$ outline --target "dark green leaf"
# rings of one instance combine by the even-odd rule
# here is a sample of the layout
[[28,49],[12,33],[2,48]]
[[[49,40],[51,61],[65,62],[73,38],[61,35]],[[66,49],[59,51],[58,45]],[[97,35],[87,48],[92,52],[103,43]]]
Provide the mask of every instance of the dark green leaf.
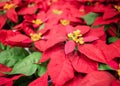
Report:
[[108,39],[108,43],[111,43],[116,41],[120,38],[114,37],[109,37]]
[[31,54],[22,60],[15,64],[15,67],[14,65],[13,70],[8,74],[20,74],[29,75],[27,76],[31,75],[36,72],[38,65],[39,59],[40,61],[41,53],[39,52],[35,52]]
[[106,64],[101,64],[100,62],[99,67],[98,69],[101,70],[113,70],[111,67]]
[[29,54],[28,53],[25,49],[17,47],[16,47],[9,49],[1,52],[0,55],[0,63],[4,64],[10,67],[11,67],[15,66],[13,65],[20,61],[25,57]]
[[23,76],[18,79],[15,81],[14,82],[13,86],[28,86],[29,83],[33,81],[36,77],[35,78],[32,74],[32,76]]
[[1,43],[0,44],[0,50],[3,50],[1,51],[6,50],[10,49],[10,46],[6,46]]
[[41,76],[46,72],[47,68],[47,67],[49,60],[45,62],[40,64],[39,66],[38,64],[38,76]]
[[104,27],[104,31],[107,31],[109,29],[110,25],[105,25]]
[[85,21],[87,25],[92,25],[97,17],[99,16],[97,13],[91,12],[90,13],[82,17]]

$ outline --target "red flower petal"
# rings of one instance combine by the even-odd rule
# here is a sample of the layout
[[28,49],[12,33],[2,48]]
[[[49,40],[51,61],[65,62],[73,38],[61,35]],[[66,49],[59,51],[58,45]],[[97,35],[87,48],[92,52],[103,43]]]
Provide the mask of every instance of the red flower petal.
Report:
[[0,2],[0,8],[4,6],[6,3],[7,2]]
[[78,72],[85,73],[89,73],[93,71],[96,71],[98,67],[98,63],[90,59],[88,59],[85,55],[78,53],[74,53],[76,54],[71,54],[69,57],[73,66],[74,69]]
[[48,72],[53,82],[54,83],[59,86],[59,85],[62,86],[63,86],[64,82],[65,84],[66,82],[74,77],[74,72],[72,67],[69,61],[65,59],[64,48],[62,47],[58,49],[59,48],[55,48],[59,50],[57,50],[50,54],[52,55],[48,56],[51,58],[49,63],[48,66]]
[[102,18],[101,16],[97,18],[93,24],[93,26],[101,25],[105,24],[116,23],[117,23],[119,19],[117,18],[115,18],[104,20],[103,17]]
[[90,36],[99,37],[99,38],[104,35],[105,35],[104,27],[102,26],[103,27],[95,28],[91,28],[91,30],[86,34],[84,35],[86,36]]
[[82,80],[84,76],[81,74],[76,74],[74,78],[66,83],[64,86],[78,86],[81,81]]
[[107,19],[112,18],[120,13],[114,10],[116,9],[111,9],[109,8],[104,11],[103,19]]
[[85,78],[82,78],[84,79],[80,82],[79,86],[111,86],[112,81],[116,80],[114,79],[116,78],[109,73],[104,71],[96,71],[94,72],[89,73]]
[[11,10],[7,10],[6,14],[8,18],[12,21],[16,23],[18,20],[17,14],[15,10],[13,9],[9,9]]
[[35,47],[39,50],[42,51],[44,51],[46,47],[45,46],[46,41],[44,40],[39,40],[41,41],[34,42]]
[[22,3],[22,0],[13,0],[13,3],[16,5]]
[[0,86],[4,85],[5,84],[10,81],[9,78],[1,77],[0,78]]
[[59,25],[57,27],[56,25],[53,29],[52,28],[50,32],[49,39],[47,41],[45,47],[46,45],[46,49],[47,49],[54,46],[55,45],[59,43],[63,42],[67,39],[66,34],[65,28],[63,26]]
[[30,38],[26,36],[21,34],[17,34],[17,35],[7,38],[6,41],[8,44],[15,46],[30,46],[28,45],[32,42]]
[[15,80],[21,77],[22,76],[24,75],[16,75],[11,78],[1,77],[0,78],[0,86],[4,86],[2,85],[7,86],[12,86],[13,82],[13,80]]
[[119,68],[119,63],[117,62],[117,58],[114,59],[110,61],[109,60],[107,64],[116,70],[120,69]]
[[55,46],[54,47],[47,50],[43,52],[42,57],[40,61],[40,62],[44,62],[51,58],[51,55],[58,55],[56,53],[57,51],[59,56],[60,55],[59,52],[64,53],[64,46],[60,44],[59,44]]
[[81,34],[83,34],[87,33],[90,29],[90,27],[88,26],[81,26],[79,25],[75,27],[75,30],[80,30],[81,32]]
[[100,38],[93,36],[87,36],[89,37],[84,37],[83,41],[84,39],[84,42],[91,42],[96,40]]
[[48,86],[48,74],[46,72],[45,74],[35,80],[31,82],[28,86]]
[[75,42],[71,40],[69,41],[67,41],[65,45],[65,54],[72,53],[70,52],[74,51],[75,47]]
[[120,47],[120,40],[117,41],[113,43],[108,45],[106,44],[104,44],[106,43],[100,40],[98,40],[98,42],[94,45],[97,46],[102,52],[103,50],[103,53],[105,57],[108,62],[112,60],[116,57],[119,57],[120,55],[119,49]]
[[115,80],[113,81],[111,86],[120,86],[120,81],[119,80]]
[[66,26],[66,34],[71,33],[75,30],[74,29],[73,27],[69,25],[70,26]]
[[21,42],[27,39],[31,39],[30,38],[26,36],[21,34],[18,34],[14,36],[7,39],[7,41],[16,42]]
[[70,62],[68,61],[70,60],[66,60],[65,62],[64,60],[63,66],[58,76],[57,80],[56,85],[61,86],[74,77],[74,71]]
[[0,15],[0,29],[4,26],[7,20],[7,17],[4,15]]
[[[90,59],[92,59],[92,60],[104,63],[106,63],[106,61],[104,55],[101,50],[100,50],[95,46],[91,44],[83,44],[85,45],[80,45],[78,46],[78,50],[85,55]],[[101,46],[102,46],[102,45],[101,44]]]
[[10,68],[2,64],[0,64],[0,76],[4,76],[5,74],[2,72],[10,72],[12,68]]
[[34,14],[37,9],[37,7],[36,6],[32,6],[32,7],[23,8],[17,13],[20,15],[33,14]]

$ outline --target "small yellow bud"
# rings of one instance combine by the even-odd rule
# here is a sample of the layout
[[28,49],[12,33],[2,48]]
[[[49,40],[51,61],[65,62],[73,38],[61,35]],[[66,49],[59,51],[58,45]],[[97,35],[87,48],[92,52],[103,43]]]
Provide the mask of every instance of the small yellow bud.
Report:
[[62,11],[60,10],[54,9],[51,11],[55,14],[61,15],[62,13]]
[[12,8],[16,8],[17,6],[14,4],[5,4],[3,8],[3,9],[8,10]]
[[41,39],[42,34],[41,33],[37,33],[33,34],[31,32],[30,37],[31,35],[31,40],[33,41],[37,41]]
[[120,76],[120,69],[118,69],[117,72],[118,72],[118,76]]
[[70,23],[70,21],[68,20],[62,19],[64,20],[60,20],[60,23],[64,26],[71,24]]
[[70,33],[68,35],[69,39],[71,37],[73,37],[73,35],[74,34]]
[[38,25],[42,24],[43,22],[39,19],[35,19],[37,20],[32,20],[32,23]]
[[79,42],[80,44],[84,44],[84,41],[82,37],[80,39],[79,37]]

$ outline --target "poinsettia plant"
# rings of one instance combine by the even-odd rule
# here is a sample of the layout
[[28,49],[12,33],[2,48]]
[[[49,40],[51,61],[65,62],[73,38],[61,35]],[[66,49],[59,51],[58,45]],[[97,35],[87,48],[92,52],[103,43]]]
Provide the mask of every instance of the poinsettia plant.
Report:
[[120,0],[0,0],[0,86],[120,86]]

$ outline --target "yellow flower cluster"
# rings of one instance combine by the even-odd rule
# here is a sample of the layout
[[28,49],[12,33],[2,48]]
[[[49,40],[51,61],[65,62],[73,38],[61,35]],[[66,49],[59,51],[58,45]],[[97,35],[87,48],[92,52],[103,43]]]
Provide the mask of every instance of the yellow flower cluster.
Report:
[[69,20],[61,19],[60,22],[63,26],[69,25],[70,23],[70,21]]
[[77,31],[73,31],[73,33],[69,33],[68,36],[69,38],[77,43],[82,44],[84,44],[84,41],[81,33],[80,30],[75,30]]
[[120,11],[120,6],[116,5],[114,7],[116,8],[119,13]]
[[34,20],[32,20],[32,23],[38,25],[42,24],[43,23],[42,20],[38,19]]
[[3,8],[3,9],[8,10],[12,8],[16,8],[16,5],[14,4],[5,4]]
[[30,37],[31,35],[31,40],[33,41],[37,41],[41,39],[42,34],[41,33],[37,33],[33,34],[31,32]]

